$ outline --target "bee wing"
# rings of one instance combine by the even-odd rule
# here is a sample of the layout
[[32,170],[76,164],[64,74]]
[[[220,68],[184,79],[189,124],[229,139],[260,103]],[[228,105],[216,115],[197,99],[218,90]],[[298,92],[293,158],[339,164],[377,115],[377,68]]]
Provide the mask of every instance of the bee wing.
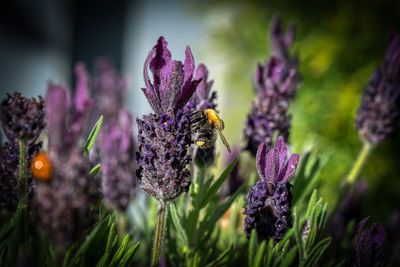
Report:
[[229,145],[227,141],[222,133],[221,129],[215,124],[214,123],[215,128],[216,128],[223,143],[226,147],[229,153],[231,153],[231,150]]

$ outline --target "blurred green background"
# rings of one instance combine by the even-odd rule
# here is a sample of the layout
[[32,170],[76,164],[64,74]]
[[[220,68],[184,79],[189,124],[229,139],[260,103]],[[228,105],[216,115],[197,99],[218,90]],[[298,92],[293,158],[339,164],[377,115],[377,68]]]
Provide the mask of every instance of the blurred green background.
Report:
[[[331,153],[330,160],[321,174],[321,192],[331,208],[335,205],[340,182],[350,169],[362,145],[353,122],[364,89],[375,68],[381,64],[390,30],[400,33],[400,1],[287,1],[221,1],[196,2],[191,12],[196,16],[206,16],[207,44],[200,56],[201,61],[207,62],[211,75],[215,80],[214,89],[218,90],[220,110],[226,125],[225,133],[232,146],[243,146],[243,126],[254,96],[252,80],[257,64],[265,62],[271,54],[268,33],[271,19],[274,15],[281,14],[285,27],[291,20],[298,24],[293,52],[299,54],[299,64],[302,80],[297,96],[290,109],[292,116],[292,125],[290,136],[292,152],[300,153],[311,144],[315,153]],[[371,155],[361,175],[368,183],[367,196],[363,204],[363,216],[371,215],[373,221],[385,221],[400,204],[400,161],[398,155],[400,140],[399,136],[377,146]]]

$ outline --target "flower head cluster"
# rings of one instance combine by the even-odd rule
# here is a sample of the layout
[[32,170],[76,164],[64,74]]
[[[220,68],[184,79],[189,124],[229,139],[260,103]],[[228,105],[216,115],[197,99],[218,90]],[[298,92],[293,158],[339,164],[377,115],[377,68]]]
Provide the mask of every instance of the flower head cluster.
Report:
[[[175,198],[183,192],[187,192],[190,184],[190,173],[186,166],[190,160],[188,150],[191,143],[190,116],[183,108],[195,92],[200,80],[192,80],[195,67],[194,59],[189,47],[186,48],[186,57],[184,63],[172,59],[171,54],[163,37],[160,37],[146,59],[144,67],[144,77],[146,88],[142,89],[155,113],[143,116],[142,119],[137,118],[138,130],[138,147],[137,158],[138,164],[137,179],[142,189],[152,197],[160,201],[166,202]],[[148,73],[148,67],[154,75],[151,83]]]
[[[60,85],[49,84],[46,99],[46,110],[48,119],[49,153],[53,171],[50,181],[38,181],[35,202],[39,224],[42,229],[48,232],[52,240],[59,249],[64,249],[77,239],[81,234],[95,219],[91,206],[96,205],[100,195],[99,188],[99,180],[94,178],[89,175],[91,167],[89,161],[83,157],[82,148],[79,147],[79,142],[88,118],[93,102],[89,95],[88,86],[88,79],[85,68],[81,63],[76,66],[77,85],[74,105],[71,106],[69,90]],[[74,116],[70,118],[71,109],[75,110]]]
[[[0,146],[0,210],[5,209],[9,211],[13,211],[16,210],[18,204],[19,198],[18,194],[19,190],[19,149],[18,144],[14,144],[9,142],[6,142]],[[32,177],[31,173],[29,169],[30,164],[35,156],[41,149],[42,143],[30,143],[27,147],[27,167],[26,171],[28,188],[27,187],[28,192],[27,192],[29,203],[32,198],[34,193],[35,187],[35,183]]]
[[[196,111],[202,111],[206,109],[211,109],[215,110],[217,105],[215,102],[217,97],[216,91],[211,92],[211,88],[213,84],[213,80],[208,81],[208,70],[204,64],[199,64],[196,71],[196,79],[201,81],[198,86],[196,91],[191,98],[185,107],[190,113]],[[200,149],[199,150],[197,146],[193,151],[193,157],[196,163],[202,165],[202,166],[207,165],[213,162],[215,157],[215,146],[212,147],[204,149]],[[192,137],[194,140],[195,138],[193,135]]]
[[287,151],[283,137],[280,136],[277,141],[274,147],[267,154],[267,144],[261,144],[257,152],[257,167],[260,177],[256,184],[249,191],[245,199],[246,204],[244,213],[246,216],[244,230],[245,234],[249,238],[252,230],[255,230],[260,240],[267,240],[272,237],[276,242],[281,240],[286,230],[291,224],[291,215],[290,211],[292,195],[290,191],[291,185],[289,181],[293,175],[297,167],[299,157],[298,154],[292,154],[285,164],[285,159],[287,155]]
[[400,114],[399,108],[400,102],[400,43],[398,35],[392,34],[390,37],[389,44],[386,52],[386,56],[382,67],[377,69],[371,78],[364,92],[360,106],[357,112],[357,116],[355,120],[355,124],[361,138],[365,141],[373,145],[378,144],[395,133],[397,124]]
[[[97,106],[95,120],[102,114],[104,118],[102,128],[97,137],[98,141],[95,143],[95,147],[92,151],[90,156],[95,158],[96,165],[99,159],[101,163],[102,190],[105,202],[110,205],[121,210],[126,210],[133,192],[135,183],[135,172],[136,166],[134,158],[135,156],[135,146],[133,138],[133,124],[132,117],[128,110],[123,107],[123,101],[125,89],[125,80],[117,72],[111,62],[103,58],[96,61],[96,71],[94,79],[94,88],[97,96],[96,101]],[[96,157],[91,154],[98,154]]]
[[0,108],[1,118],[0,120],[5,134],[10,141],[11,142],[25,138],[29,140],[36,139],[39,135],[45,126],[44,99],[40,95],[38,100],[31,98],[31,99],[24,97],[19,93],[15,92],[13,95],[7,94],[6,98],[2,100]]
[[268,62],[264,65],[259,64],[256,73],[254,81],[257,96],[253,103],[251,111],[248,115],[244,132],[247,143],[246,149],[255,155],[259,144],[266,142],[269,146],[272,142],[273,136],[276,130],[287,141],[289,133],[290,123],[290,117],[287,113],[289,107],[290,101],[294,99],[297,87],[300,81],[300,77],[297,70],[297,57],[289,57],[289,51],[294,38],[294,25],[291,25],[288,31],[283,35],[280,18],[275,18],[272,23],[271,34],[271,41],[274,52]]
[[2,100],[0,108],[0,121],[4,132],[9,141],[1,144],[0,151],[0,209],[6,209],[11,211],[15,210],[18,204],[19,196],[19,163],[20,157],[19,144],[18,140],[25,139],[27,142],[27,167],[26,171],[27,187],[27,192],[29,200],[32,198],[35,186],[29,169],[30,163],[35,155],[38,153],[41,147],[41,143],[35,143],[35,141],[45,126],[44,100],[40,95],[37,101],[35,98],[30,99],[25,97],[16,92],[12,95],[8,94],[7,97]]
[[371,229],[364,230],[364,228],[369,219],[369,216],[360,222],[356,238],[355,251],[355,263],[357,267],[383,266],[386,260],[387,253],[388,247],[388,240],[387,235],[384,228],[382,224],[378,223],[374,223]]

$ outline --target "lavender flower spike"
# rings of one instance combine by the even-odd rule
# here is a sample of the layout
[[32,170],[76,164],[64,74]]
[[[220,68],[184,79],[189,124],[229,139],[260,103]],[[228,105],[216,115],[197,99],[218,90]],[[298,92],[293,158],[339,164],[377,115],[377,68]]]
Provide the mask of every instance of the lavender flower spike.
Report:
[[[49,233],[51,239],[58,250],[62,251],[79,238],[84,231],[94,222],[96,213],[91,210],[98,202],[100,195],[100,181],[88,175],[91,168],[88,159],[83,157],[82,149],[79,145],[84,128],[87,124],[88,117],[93,101],[90,97],[88,86],[88,77],[83,65],[78,63],[76,70],[78,78],[75,100],[71,106],[69,90],[63,86],[50,83],[48,87],[46,99],[46,110],[48,119],[49,155],[53,170],[51,179],[47,181],[38,181],[34,204],[36,211],[37,220],[41,229]],[[73,109],[75,114],[71,117]]]
[[388,238],[383,225],[379,223],[375,223],[370,230],[364,230],[365,225],[369,219],[369,216],[360,222],[358,230],[356,240],[355,249],[356,267],[370,267],[383,266],[386,260],[387,253],[388,247]]
[[95,164],[101,161],[101,169],[102,191],[104,195],[104,202],[111,206],[125,212],[129,204],[131,196],[134,192],[136,179],[135,175],[136,165],[134,160],[136,147],[133,138],[133,122],[132,117],[128,110],[123,105],[126,86],[125,79],[116,70],[112,63],[108,60],[104,58],[100,58],[95,65],[94,90],[96,94],[96,109],[94,113],[94,122],[102,115],[104,117],[101,131],[99,132],[95,146],[90,153],[90,159]]
[[259,64],[255,75],[254,82],[255,90],[257,94],[256,98],[253,102],[252,108],[248,116],[244,133],[247,143],[246,149],[255,157],[257,149],[260,144],[266,142],[269,146],[272,142],[272,139],[275,132],[282,136],[286,141],[288,140],[290,124],[290,115],[287,114],[290,102],[294,99],[297,88],[300,82],[300,76],[297,70],[297,59],[289,57],[289,48],[293,41],[294,31],[294,26],[291,27],[286,35],[282,35],[279,17],[272,22],[271,33],[271,42],[275,52],[268,62],[264,65]]
[[287,150],[283,139],[280,135],[274,147],[267,153],[267,144],[261,144],[257,152],[257,167],[260,177],[256,184],[249,191],[245,199],[246,204],[244,214],[246,215],[244,232],[249,239],[252,230],[255,229],[260,240],[267,240],[272,237],[276,243],[282,239],[287,227],[291,226],[290,208],[292,195],[290,191],[291,185],[289,181],[296,170],[299,158],[298,154],[292,154],[286,162]]
[[[190,113],[184,110],[184,106],[196,90],[200,80],[192,80],[195,67],[194,59],[189,47],[186,48],[186,57],[184,63],[171,59],[171,54],[163,37],[160,37],[144,63],[144,77],[146,88],[142,89],[156,114],[143,115],[142,119],[137,118],[138,130],[138,148],[137,157],[138,164],[137,179],[142,189],[152,197],[162,202],[167,202],[177,197],[183,192],[187,192],[190,184],[190,173],[186,166],[191,159],[187,152],[191,143],[190,122]],[[153,74],[153,81],[149,79],[148,67]]]
[[362,98],[361,104],[357,112],[357,116],[355,120],[356,127],[362,140],[367,142],[372,145],[376,145],[394,134],[397,129],[397,125],[400,115],[399,107],[400,103],[400,41],[399,36],[393,33],[390,37],[383,66],[377,69],[371,78],[366,88]]

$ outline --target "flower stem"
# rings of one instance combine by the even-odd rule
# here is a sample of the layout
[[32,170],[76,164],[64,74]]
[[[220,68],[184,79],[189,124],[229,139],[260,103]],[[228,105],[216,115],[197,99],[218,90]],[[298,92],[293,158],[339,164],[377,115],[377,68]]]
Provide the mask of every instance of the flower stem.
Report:
[[163,241],[164,235],[165,225],[167,214],[167,212],[168,202],[161,202],[163,201],[159,202],[158,210],[157,214],[156,227],[153,246],[153,253],[151,267],[155,267],[159,265],[160,258],[162,250]]
[[349,185],[354,183],[358,177],[368,157],[373,148],[373,145],[369,144],[368,142],[364,142],[363,145],[362,149],[361,149],[357,158],[355,162],[346,179],[347,184],[349,184]]
[[27,166],[25,165],[27,164],[26,159],[26,150],[27,140],[23,138],[23,139],[19,140],[19,200],[20,204],[27,206],[27,190],[28,186],[27,185],[26,170]]

